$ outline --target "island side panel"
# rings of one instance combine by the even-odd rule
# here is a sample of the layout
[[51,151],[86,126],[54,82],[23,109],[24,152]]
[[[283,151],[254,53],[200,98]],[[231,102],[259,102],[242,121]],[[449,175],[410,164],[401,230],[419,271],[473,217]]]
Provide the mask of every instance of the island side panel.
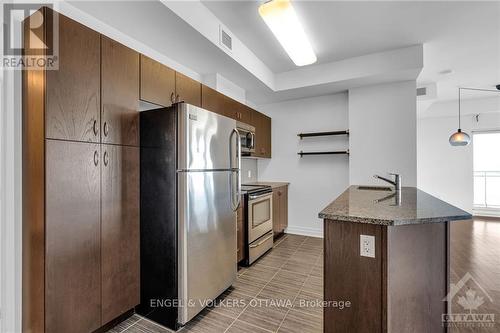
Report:
[[[324,309],[324,332],[329,333],[362,332],[378,333],[383,331],[384,324],[383,295],[383,264],[385,253],[383,249],[383,239],[385,232],[384,226],[371,224],[324,220],[324,301],[351,301],[351,307],[342,309],[327,305]],[[375,258],[360,257],[360,234],[375,236]]]
[[448,290],[449,243],[448,222],[438,223],[398,226],[387,227],[387,318],[388,332],[414,332],[425,333],[446,332],[441,320],[442,314],[446,312],[446,302],[443,302]]

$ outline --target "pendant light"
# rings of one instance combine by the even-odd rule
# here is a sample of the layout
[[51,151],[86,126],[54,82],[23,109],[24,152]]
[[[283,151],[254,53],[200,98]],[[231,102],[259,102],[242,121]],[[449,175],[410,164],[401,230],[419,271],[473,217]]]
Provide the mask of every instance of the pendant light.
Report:
[[459,88],[458,105],[458,131],[452,134],[449,139],[449,143],[453,146],[465,146],[469,144],[470,142],[470,136],[466,133],[461,131],[461,92],[462,88]]
[[453,146],[465,146],[469,144],[471,140],[469,135],[466,133],[461,131],[461,118],[460,120],[461,114],[461,90],[479,91],[484,92],[493,92],[500,93],[500,84],[495,86],[497,90],[488,89],[472,88],[459,88],[458,105],[458,123],[459,121],[458,131],[452,134],[449,139],[449,143]]

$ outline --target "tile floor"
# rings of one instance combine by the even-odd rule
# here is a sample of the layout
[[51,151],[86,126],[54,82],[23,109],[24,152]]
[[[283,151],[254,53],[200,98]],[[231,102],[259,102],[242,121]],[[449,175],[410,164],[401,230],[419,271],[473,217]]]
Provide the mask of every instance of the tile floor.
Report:
[[[306,333],[323,332],[322,309],[318,303],[323,300],[323,239],[293,235],[285,235],[277,241],[274,248],[250,267],[239,269],[238,278],[234,285],[217,300],[216,305],[203,311],[178,332],[217,333],[230,332],[267,333],[271,332]],[[141,317],[135,315],[111,329],[108,333],[165,333],[171,331]]]

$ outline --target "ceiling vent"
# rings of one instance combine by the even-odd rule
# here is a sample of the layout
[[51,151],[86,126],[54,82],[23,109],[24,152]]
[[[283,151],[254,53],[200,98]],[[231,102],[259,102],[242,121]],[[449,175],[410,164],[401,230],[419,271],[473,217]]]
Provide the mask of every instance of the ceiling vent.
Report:
[[232,37],[229,32],[226,31],[221,25],[219,30],[220,32],[219,37],[219,41],[221,46],[228,51],[232,51]]
[[417,96],[425,96],[427,93],[427,88],[425,87],[420,87],[422,88],[417,88]]
[[436,99],[437,97],[437,87],[436,83],[431,83],[429,84],[422,85],[418,87],[417,86],[416,92],[417,100],[427,100]]

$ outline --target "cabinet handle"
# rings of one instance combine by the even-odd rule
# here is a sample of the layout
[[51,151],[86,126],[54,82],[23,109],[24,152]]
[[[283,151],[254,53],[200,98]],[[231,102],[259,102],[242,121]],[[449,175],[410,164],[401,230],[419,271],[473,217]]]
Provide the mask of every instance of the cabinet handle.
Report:
[[98,154],[97,149],[94,153],[94,165],[97,166],[98,164],[99,157]]
[[95,136],[97,136],[98,132],[97,124],[97,120],[94,120],[93,123],[93,131]]
[[175,95],[173,91],[170,96],[170,99],[172,104],[175,103]]
[[108,164],[108,155],[107,151],[104,152],[103,161],[105,166],[109,165]]
[[108,126],[107,122],[104,122],[104,129],[103,127],[104,135],[107,136],[108,134]]

